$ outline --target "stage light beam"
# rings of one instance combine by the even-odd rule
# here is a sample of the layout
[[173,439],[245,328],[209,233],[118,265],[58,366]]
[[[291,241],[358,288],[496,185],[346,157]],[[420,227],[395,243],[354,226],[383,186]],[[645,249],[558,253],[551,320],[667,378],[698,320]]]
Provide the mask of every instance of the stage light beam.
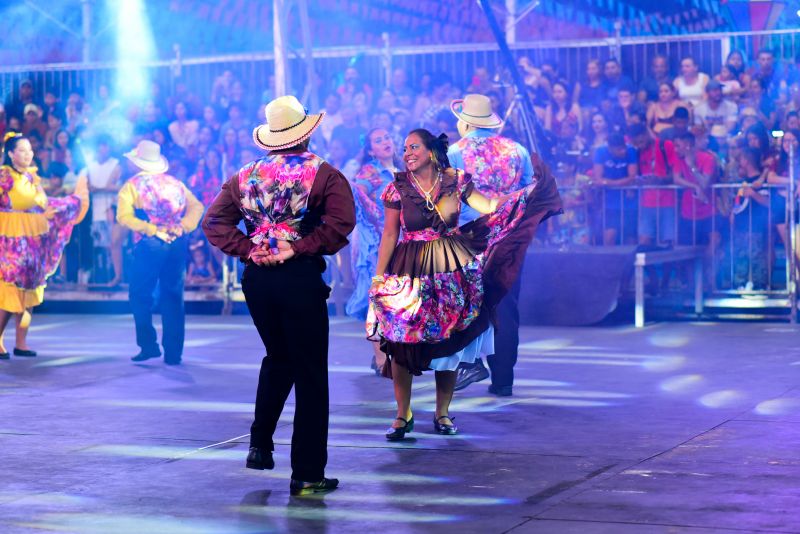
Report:
[[149,90],[150,76],[144,64],[155,59],[155,46],[151,28],[143,0],[125,0],[113,1],[109,0],[109,6],[117,8],[117,58],[119,63],[117,83],[117,94],[119,99],[124,102],[140,102],[146,98]]

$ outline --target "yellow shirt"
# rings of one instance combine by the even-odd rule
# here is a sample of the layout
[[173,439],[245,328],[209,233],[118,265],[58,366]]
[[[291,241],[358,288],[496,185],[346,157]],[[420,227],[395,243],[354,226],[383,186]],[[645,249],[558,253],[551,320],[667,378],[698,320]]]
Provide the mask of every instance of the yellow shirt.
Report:
[[[154,174],[140,173],[128,180],[118,192],[117,221],[135,232],[151,237],[160,229],[169,229],[179,225],[184,233],[190,233],[196,229],[203,214],[203,206],[186,186],[174,177],[164,174]],[[145,212],[149,220],[144,220],[136,216],[135,209]]]

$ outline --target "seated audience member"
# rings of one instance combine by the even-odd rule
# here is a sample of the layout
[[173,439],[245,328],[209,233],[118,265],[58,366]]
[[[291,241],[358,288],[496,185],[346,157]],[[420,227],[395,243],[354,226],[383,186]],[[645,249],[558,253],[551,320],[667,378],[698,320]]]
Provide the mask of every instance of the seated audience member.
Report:
[[715,78],[722,86],[722,93],[725,98],[735,103],[737,103],[744,90],[739,80],[739,73],[737,69],[730,65],[723,65],[719,73]]
[[660,84],[658,90],[658,99],[650,104],[647,111],[646,125],[655,135],[660,135],[660,133],[673,125],[675,111],[680,107],[685,107],[684,103],[678,99],[671,81],[667,81]]
[[361,126],[358,122],[358,118],[355,109],[351,106],[345,106],[341,108],[342,123],[334,128],[330,138],[332,143],[335,139],[344,145],[346,152],[346,159],[351,159],[356,157],[361,147],[361,137],[366,134],[366,129]]
[[697,125],[703,125],[710,132],[714,126],[720,126],[724,128],[726,132],[733,132],[738,118],[738,109],[736,105],[729,100],[723,98],[722,86],[717,80],[711,80],[706,87],[706,99],[697,106],[694,110],[694,123]]
[[612,130],[624,133],[627,129],[629,125],[636,123],[644,123],[646,119],[646,109],[642,103],[637,100],[634,94],[633,85],[629,86],[618,87],[616,104],[612,109],[608,117]]
[[552,84],[552,95],[551,100],[546,109],[544,126],[547,130],[551,131],[556,138],[561,138],[565,137],[562,127],[566,122],[575,122],[579,132],[582,128],[582,124],[583,120],[580,108],[577,103],[573,102],[569,89],[569,84],[563,80],[558,80]]
[[689,110],[685,107],[681,106],[676,108],[674,113],[671,127],[663,129],[659,133],[659,138],[663,140],[669,140],[674,141],[676,137],[689,132]]
[[217,274],[213,263],[206,249],[205,244],[201,242],[192,246],[191,255],[186,278],[186,284],[191,286],[214,285],[217,281]]
[[168,129],[172,142],[185,150],[187,150],[196,145],[198,141],[199,122],[191,118],[189,110],[186,104],[181,101],[177,101],[174,107],[174,114],[175,120],[169,124]]
[[620,88],[624,87],[632,89],[634,84],[631,78],[623,73],[621,65],[618,60],[614,58],[609,58],[604,65],[604,74],[605,84],[607,88],[607,96],[613,101],[617,101],[617,94]]
[[602,76],[601,64],[598,59],[592,59],[587,63],[585,80],[576,84],[574,94],[575,100],[580,106],[586,115],[584,120],[588,119],[588,115],[599,110],[603,99],[608,91]]
[[670,75],[668,61],[667,57],[659,54],[653,57],[651,64],[651,73],[640,82],[638,97],[641,103],[654,102],[659,101],[660,95],[660,86],[665,83],[672,84],[672,79]]
[[678,98],[693,108],[699,105],[705,97],[705,88],[710,79],[708,75],[699,71],[699,68],[695,61],[692,57],[685,57],[681,62],[681,75],[675,78],[674,85],[678,93]]
[[[593,182],[605,188],[628,186],[634,184],[637,173],[637,159],[636,150],[625,142],[624,136],[619,133],[614,133],[609,136],[607,145],[596,150],[594,157]],[[602,220],[602,243],[607,246],[628,242],[635,235],[636,215],[636,197],[633,191],[606,189],[603,194],[600,207]]]

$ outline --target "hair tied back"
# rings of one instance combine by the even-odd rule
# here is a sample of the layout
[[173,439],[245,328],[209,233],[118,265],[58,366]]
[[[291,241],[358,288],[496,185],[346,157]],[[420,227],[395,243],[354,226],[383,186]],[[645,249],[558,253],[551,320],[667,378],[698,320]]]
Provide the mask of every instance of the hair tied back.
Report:
[[446,152],[449,146],[449,141],[448,137],[445,133],[441,133],[437,138],[438,141],[442,147],[444,152]]

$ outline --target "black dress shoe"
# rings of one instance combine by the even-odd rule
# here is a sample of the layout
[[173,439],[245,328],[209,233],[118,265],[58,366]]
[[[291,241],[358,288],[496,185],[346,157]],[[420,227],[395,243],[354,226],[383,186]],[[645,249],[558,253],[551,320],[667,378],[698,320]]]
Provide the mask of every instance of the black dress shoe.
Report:
[[512,386],[500,386],[490,385],[488,388],[488,392],[501,397],[507,397],[512,396]]
[[404,426],[396,428],[392,427],[388,429],[385,435],[386,439],[390,441],[396,441],[404,439],[406,433],[413,431],[414,425],[414,420],[413,416],[408,420],[399,416],[395,419],[404,422]]
[[335,490],[338,487],[339,481],[338,479],[330,479],[324,478],[318,482],[310,483],[292,479],[290,483],[290,494],[293,496],[301,496],[314,494],[325,493]]
[[10,354],[7,352],[3,352],[1,353],[0,354],[0,360],[9,360],[10,358]]
[[274,461],[271,451],[263,448],[250,447],[246,463],[246,467],[250,469],[263,470],[267,469],[270,470],[274,468]]
[[[434,429],[438,434],[447,435],[453,435],[457,434],[458,430],[456,426],[451,423],[455,418],[445,415],[438,418],[434,417]],[[450,419],[450,424],[444,424],[439,422],[445,419]]]
[[14,348],[12,353],[16,356],[25,357],[35,357],[37,356],[37,352],[32,350]]
[[131,358],[131,361],[136,362],[142,362],[147,360],[161,357],[161,353],[151,353],[149,354],[142,351],[137,355]]
[[456,385],[455,383],[454,391],[459,391],[465,388],[471,384],[477,382],[484,380],[491,375],[484,365],[482,359],[478,359],[474,364],[460,364],[457,370]]

